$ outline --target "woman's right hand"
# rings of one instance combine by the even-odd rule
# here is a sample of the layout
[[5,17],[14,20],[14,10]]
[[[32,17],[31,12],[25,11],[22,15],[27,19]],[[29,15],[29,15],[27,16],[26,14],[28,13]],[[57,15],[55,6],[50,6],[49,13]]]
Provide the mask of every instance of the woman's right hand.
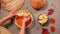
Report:
[[25,24],[30,18],[31,17],[26,18],[28,17],[24,17],[22,24],[21,30],[20,30],[19,34],[25,34]]
[[29,16],[27,19],[26,15],[23,20],[23,23],[26,23],[30,18]]

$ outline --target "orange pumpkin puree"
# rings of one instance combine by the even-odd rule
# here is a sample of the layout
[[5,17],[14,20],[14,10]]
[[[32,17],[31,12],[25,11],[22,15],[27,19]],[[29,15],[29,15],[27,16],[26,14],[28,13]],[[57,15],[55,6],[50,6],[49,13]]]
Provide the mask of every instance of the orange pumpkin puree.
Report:
[[[16,23],[20,26],[22,26],[22,22],[25,16],[21,16],[16,18]],[[32,19],[30,17],[30,21],[29,19],[25,24],[25,26],[27,26],[31,23]],[[31,16],[27,16],[27,18],[29,17]]]

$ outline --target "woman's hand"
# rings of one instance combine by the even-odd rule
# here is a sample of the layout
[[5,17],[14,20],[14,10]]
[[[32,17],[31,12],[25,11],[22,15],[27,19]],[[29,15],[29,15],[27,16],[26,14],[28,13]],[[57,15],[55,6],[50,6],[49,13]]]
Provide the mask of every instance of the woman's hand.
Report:
[[12,10],[14,11],[12,11],[8,14],[9,15],[0,19],[0,25],[4,24],[7,20],[11,19],[12,17],[16,15],[16,11]]
[[30,18],[29,16],[27,19],[26,15],[23,20],[23,23],[26,23]]
[[15,16],[17,15],[16,11],[12,10],[7,17],[10,19]]
[[30,17],[26,18],[28,17],[25,16],[22,22],[22,27],[20,28],[25,28],[25,24],[29,19],[30,21]]
[[20,30],[19,34],[25,34],[25,24],[30,18],[31,17],[26,18],[28,17],[24,17],[22,24],[21,30]]

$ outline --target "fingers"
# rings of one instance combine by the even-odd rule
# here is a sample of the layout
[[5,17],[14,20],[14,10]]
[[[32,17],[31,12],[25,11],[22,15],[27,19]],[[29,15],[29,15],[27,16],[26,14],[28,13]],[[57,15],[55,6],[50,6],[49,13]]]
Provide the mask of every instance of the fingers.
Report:
[[17,12],[14,10],[11,11],[12,14],[17,15]]
[[30,20],[30,17],[26,18],[28,17],[24,17],[23,23],[24,22],[28,22],[26,21]]
[[13,10],[12,9],[11,13],[15,13],[17,11]]
[[31,18],[29,17],[27,18],[26,16],[25,19],[27,21]]

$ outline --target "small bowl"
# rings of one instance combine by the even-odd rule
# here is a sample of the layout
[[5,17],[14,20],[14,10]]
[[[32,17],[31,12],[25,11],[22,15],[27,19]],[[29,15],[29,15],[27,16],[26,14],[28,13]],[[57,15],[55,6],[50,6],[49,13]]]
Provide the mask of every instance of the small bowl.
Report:
[[[27,26],[26,27],[26,28],[30,27],[33,22],[33,17],[31,13],[32,12],[30,12],[27,10],[20,10],[22,11],[17,11],[20,12],[25,11],[29,12],[32,19],[30,24]],[[16,19],[15,17],[15,23],[17,26],[17,27],[21,28],[21,26],[17,24]]]
[[48,17],[44,12],[43,15],[44,13],[47,17],[47,21],[42,24],[40,23],[42,22],[39,22],[40,19],[39,18],[40,15],[42,15],[41,13],[38,17],[38,19],[39,24],[43,26],[48,22]]

